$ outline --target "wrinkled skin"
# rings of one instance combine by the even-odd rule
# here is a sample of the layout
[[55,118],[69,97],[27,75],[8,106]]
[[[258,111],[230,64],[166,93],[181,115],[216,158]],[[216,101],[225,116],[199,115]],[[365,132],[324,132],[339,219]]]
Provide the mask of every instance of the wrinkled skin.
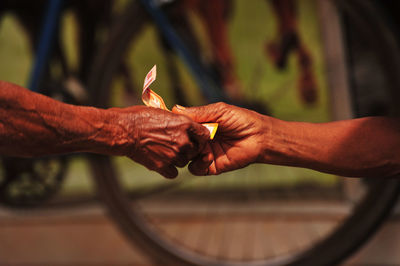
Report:
[[[177,176],[178,172],[175,166],[180,167],[186,166],[204,147],[209,137],[209,133],[207,129],[190,119],[186,116],[174,114],[170,112],[155,108],[140,106],[116,110],[119,114],[120,124],[125,126],[128,132],[132,132],[134,147],[127,146],[125,151],[124,149],[121,155],[125,155],[150,169],[158,172],[162,175],[168,178],[173,178]],[[114,111],[117,109],[110,109]]]
[[195,121],[200,122],[217,122],[219,126],[214,140],[208,142],[201,154],[194,159],[189,166],[189,170],[196,175],[216,175],[225,172],[241,168],[258,161],[260,154],[262,154],[262,149],[266,134],[268,134],[268,130],[264,116],[253,111],[222,103],[217,103],[206,106],[181,109],[178,105],[173,108],[174,113],[187,115]]
[[213,175],[241,168],[253,163],[264,163],[307,168],[336,175],[356,177],[392,177],[400,174],[400,119],[395,117],[367,117],[355,119],[322,123],[314,123],[285,121],[259,114],[249,110],[222,103],[199,107],[185,108],[174,107],[173,112],[186,115],[198,122],[216,122],[220,124],[214,139],[207,144],[202,152],[192,162],[189,166],[189,170],[195,175]]
[[32,92],[17,85],[0,81],[0,156],[26,157],[43,156],[76,152],[88,152],[109,155],[127,156],[133,160],[155,171],[168,178],[175,178],[178,173],[176,167],[183,167],[202,150],[209,137],[208,130],[186,116],[171,113],[171,112],[144,106],[135,106],[127,108],[118,108],[104,109],[71,105],[60,102],[40,94]]
[[[28,157],[77,152],[88,152],[109,155],[126,156],[170,179],[178,174],[176,167],[182,167],[190,161],[189,170],[196,175],[207,175],[218,174],[244,167],[252,163],[265,163],[308,168],[337,175],[360,177],[393,176],[400,174],[400,119],[392,117],[369,117],[324,123],[289,122],[267,116],[245,109],[221,103],[183,109],[174,107],[173,112],[142,106],[136,106],[120,109],[116,108],[106,109],[69,105],[30,91],[13,84],[0,81],[0,156]],[[208,140],[209,136],[208,130],[199,124],[205,122],[219,122],[217,134],[213,140]]]

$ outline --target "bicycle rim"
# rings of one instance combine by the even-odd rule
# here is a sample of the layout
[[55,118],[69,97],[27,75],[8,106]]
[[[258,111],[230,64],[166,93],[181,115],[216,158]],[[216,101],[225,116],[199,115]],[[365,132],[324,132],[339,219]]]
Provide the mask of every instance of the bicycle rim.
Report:
[[[109,209],[110,214],[128,238],[134,242],[136,246],[151,254],[151,258],[164,265],[291,265],[330,265],[335,264],[342,260],[367,240],[382,222],[395,202],[399,186],[399,181],[392,179],[379,180],[370,185],[364,195],[346,217],[340,220],[339,225],[331,228],[332,232],[324,233],[323,237],[302,249],[262,259],[246,260],[230,260],[218,254],[206,255],[193,248],[188,248],[176,241],[171,241],[166,234],[156,228],[146,212],[146,207],[139,199],[133,200],[129,198],[118,178],[119,173],[115,170],[115,165],[109,157],[93,156],[92,165],[101,197]],[[90,84],[94,97],[94,104],[105,108],[109,103],[110,83],[118,68],[124,51],[128,46],[128,41],[133,41],[149,19],[134,2],[127,13],[116,26],[104,50],[97,59]],[[396,75],[399,69],[399,64],[397,48],[393,39],[393,35],[380,18],[375,17],[369,2],[355,0],[353,1],[335,1],[339,10],[349,17],[350,23],[360,23],[370,29],[369,37],[372,41],[372,47],[376,47],[375,40],[380,40],[378,45],[385,48],[380,49],[379,57],[382,61],[383,69],[387,79],[393,81],[388,93],[394,97],[399,93],[392,88],[397,87],[400,83]],[[264,242],[265,246],[258,247],[262,250],[273,244]],[[202,232],[201,234],[214,234],[216,232]],[[226,226],[223,220],[219,226]],[[164,191],[162,186],[157,192]],[[172,188],[165,186],[167,191]],[[99,93],[93,91],[98,89]]]

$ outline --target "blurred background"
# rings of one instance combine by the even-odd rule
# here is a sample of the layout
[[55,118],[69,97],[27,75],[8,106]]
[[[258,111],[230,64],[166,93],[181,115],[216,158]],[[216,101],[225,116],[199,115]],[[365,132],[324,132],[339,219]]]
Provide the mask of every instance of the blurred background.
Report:
[[[232,0],[202,1],[190,0],[160,1],[30,1],[19,0],[0,2],[0,79],[18,84],[68,103],[101,107],[140,105],[143,78],[153,65],[157,65],[157,79],[151,88],[162,96],[170,109],[175,104],[195,106],[218,101],[224,101],[289,121],[325,122],[367,115],[384,115],[396,113],[397,75],[400,62],[397,42],[398,2],[291,0],[248,1]],[[30,160],[4,157],[0,162],[0,191],[2,206],[0,210],[0,265],[157,265],[174,264],[183,259],[191,265],[219,265],[226,263],[285,265],[309,253],[313,265],[321,265],[320,257],[338,265],[365,241],[384,219],[396,201],[398,182],[376,184],[372,182],[328,175],[305,169],[266,165],[253,165],[240,170],[208,178],[192,176],[186,168],[181,169],[177,180],[167,180],[126,158],[106,158],[80,154]],[[397,219],[391,219],[367,246],[344,263],[350,265],[400,265],[400,259],[395,251],[399,242]],[[44,62],[36,84],[32,82],[38,61]],[[54,27],[48,36],[44,33],[47,24]],[[39,56],[40,47],[46,47],[44,55]],[[390,195],[387,199],[380,198],[379,193]],[[49,14],[55,15],[55,20],[47,20]],[[349,242],[348,247],[340,249],[344,242]]]

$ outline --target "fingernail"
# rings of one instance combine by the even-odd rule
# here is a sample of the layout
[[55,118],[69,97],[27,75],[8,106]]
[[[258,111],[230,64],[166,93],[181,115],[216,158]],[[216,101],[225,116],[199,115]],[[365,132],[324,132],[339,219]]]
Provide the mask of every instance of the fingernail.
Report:
[[185,110],[186,108],[180,105],[176,104],[175,106],[176,108],[181,110]]

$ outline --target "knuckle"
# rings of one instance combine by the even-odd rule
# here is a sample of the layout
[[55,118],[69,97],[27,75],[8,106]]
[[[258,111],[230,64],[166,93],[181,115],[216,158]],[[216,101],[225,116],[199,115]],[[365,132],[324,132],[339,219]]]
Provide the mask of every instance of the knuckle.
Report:
[[192,122],[192,120],[188,117],[184,115],[180,115],[180,118],[182,126],[189,127],[191,126]]
[[173,160],[175,159],[178,153],[178,148],[176,147],[172,147],[174,148],[170,149],[166,152],[165,152],[164,156],[168,161]]
[[179,134],[183,136],[188,134],[190,131],[192,127],[192,123],[194,123],[188,118],[183,118],[179,124],[178,130]]
[[191,142],[188,136],[186,134],[184,135],[180,138],[177,141],[177,143],[176,148],[180,151],[186,149],[191,146],[192,143]]
[[152,166],[150,166],[154,168],[151,170],[158,170],[164,168],[164,165],[161,161],[157,160],[155,161],[154,161]]
[[173,146],[171,146],[170,150],[171,148],[169,155],[169,157],[174,158],[175,158],[176,154],[178,154],[179,153],[181,149],[179,144],[178,143],[174,144]]
[[223,102],[217,102],[215,105],[216,107],[220,109],[225,108],[226,108],[227,104]]

